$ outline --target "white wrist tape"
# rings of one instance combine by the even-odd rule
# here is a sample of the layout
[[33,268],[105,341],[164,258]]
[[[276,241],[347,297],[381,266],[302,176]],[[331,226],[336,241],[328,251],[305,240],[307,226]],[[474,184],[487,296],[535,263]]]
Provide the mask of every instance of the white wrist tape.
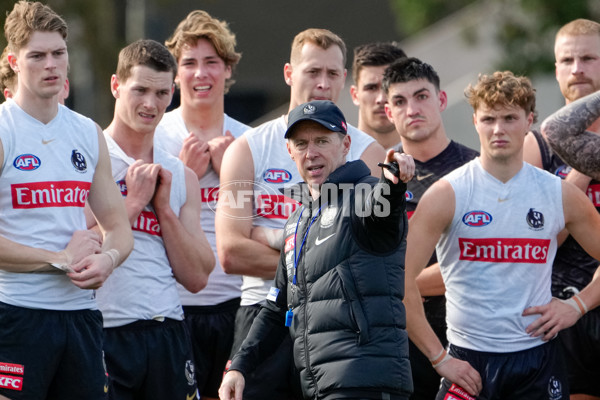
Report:
[[118,250],[113,248],[101,253],[108,255],[110,258],[111,259],[113,268],[116,268],[118,265],[120,258],[120,254]]

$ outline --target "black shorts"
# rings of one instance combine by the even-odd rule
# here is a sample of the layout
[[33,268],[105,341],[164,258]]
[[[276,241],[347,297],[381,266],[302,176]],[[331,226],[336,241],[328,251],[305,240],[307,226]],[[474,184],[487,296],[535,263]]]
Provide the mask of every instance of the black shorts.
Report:
[[[287,335],[275,353],[262,362],[253,372],[245,376],[244,400],[259,400],[274,399],[281,400],[302,399],[298,373],[294,366],[292,341],[290,335]],[[261,306],[257,305],[241,306],[236,313],[234,342],[230,359],[241,346],[243,341],[246,337],[254,320],[260,311]]]
[[109,377],[109,400],[124,400],[143,399],[147,400],[178,399],[198,399],[194,371],[193,357],[189,335],[187,328],[183,322],[169,319],[162,322],[150,320],[139,321],[120,327],[104,329],[104,346],[106,365]]
[[563,351],[567,367],[570,390],[571,394],[585,394],[600,397],[600,308],[596,308],[585,315],[573,326],[560,332],[558,338]]
[[107,379],[102,357],[102,316],[98,310],[60,311],[31,309],[0,303],[0,394],[13,400],[26,399],[74,399],[105,399]]
[[201,396],[206,397],[218,398],[218,390],[222,380],[224,370],[230,354],[233,342],[235,317],[240,303],[240,297],[214,306],[184,306],[185,321],[191,336],[194,357],[197,385]]
[[[482,390],[477,399],[482,400],[569,400],[569,391],[566,372],[561,351],[556,339],[547,343],[522,351],[506,353],[494,353],[474,351],[451,345],[449,347],[449,354],[456,358],[467,361],[478,371],[482,379]],[[443,378],[441,387],[435,400],[470,400],[475,398],[468,395],[464,389]]]

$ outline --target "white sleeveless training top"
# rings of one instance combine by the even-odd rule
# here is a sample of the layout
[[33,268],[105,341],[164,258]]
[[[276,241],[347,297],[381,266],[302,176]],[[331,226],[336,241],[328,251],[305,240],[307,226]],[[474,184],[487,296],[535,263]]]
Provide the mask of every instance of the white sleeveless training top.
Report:
[[438,242],[436,250],[446,288],[446,304],[449,342],[460,347],[485,352],[514,352],[534,347],[543,343],[541,339],[529,336],[524,329],[539,316],[522,317],[522,313],[527,307],[547,304],[551,299],[551,271],[557,245],[556,236],[565,226],[560,178],[525,163],[520,171],[508,182],[502,183],[483,169],[477,158],[443,178],[452,185],[456,200],[456,206],[451,226]]
[[[267,122],[245,133],[252,155],[254,166],[254,173],[255,225],[283,229],[287,219],[297,207],[296,202],[282,195],[279,189],[302,181],[295,164],[288,153],[284,136],[287,129],[285,115]],[[242,295],[241,305],[252,305],[264,300],[273,284],[273,280],[266,280],[257,277],[243,276]],[[351,138],[350,150],[347,156],[347,161],[358,160],[367,147],[374,141],[372,137],[348,124],[348,133]]]
[[[179,320],[183,320],[183,312],[176,285],[176,281],[168,259],[157,218],[151,206],[147,205],[133,225],[134,249],[128,257],[109,277],[97,293],[98,306],[103,314],[105,328],[122,326],[140,320],[147,320],[163,317]],[[180,209],[186,200],[185,171],[181,161],[162,150],[154,147],[153,162],[161,165],[172,173],[170,204],[174,214],[179,215]],[[113,176],[124,197],[128,194],[125,179],[128,168],[135,160],[125,154],[115,141],[105,132],[105,136],[110,154]]]
[[[64,250],[75,231],[87,229],[83,210],[90,189],[98,159],[98,134],[96,125],[93,121],[59,104],[57,116],[46,125],[21,109],[11,98],[0,106],[0,137],[4,153],[0,183],[0,236],[28,246],[54,251]],[[61,310],[95,309],[94,291],[78,289],[63,272],[49,273],[12,273],[0,270],[0,302],[22,307],[42,309]]]
[[[215,212],[217,204],[218,192],[220,182],[219,177],[210,164],[204,177],[199,177],[199,182],[201,189],[202,202],[201,219],[201,226],[213,251],[216,261],[215,267],[209,276],[207,286],[199,292],[194,294],[188,291],[178,283],[178,288],[182,303],[186,306],[205,306],[216,305],[241,296],[241,276],[225,274],[218,259],[216,244],[215,221]],[[181,114],[181,108],[178,108],[164,115],[155,134],[155,145],[165,150],[173,156],[178,157],[185,138],[189,136],[189,132],[186,127]],[[223,135],[227,130],[236,138],[251,128],[224,114]]]

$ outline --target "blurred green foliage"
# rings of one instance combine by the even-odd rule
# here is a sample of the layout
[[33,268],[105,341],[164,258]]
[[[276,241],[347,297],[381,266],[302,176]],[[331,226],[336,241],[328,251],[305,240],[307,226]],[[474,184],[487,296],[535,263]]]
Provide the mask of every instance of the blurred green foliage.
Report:
[[[566,23],[579,17],[600,21],[600,0],[479,0],[499,7],[500,11],[497,16],[498,24],[498,41],[503,50],[503,57],[496,69],[509,69],[519,74],[530,75],[554,71],[554,60],[553,47],[555,32]],[[397,28],[403,35],[408,36],[419,31],[468,5],[473,4],[477,0],[389,0],[397,16]]]

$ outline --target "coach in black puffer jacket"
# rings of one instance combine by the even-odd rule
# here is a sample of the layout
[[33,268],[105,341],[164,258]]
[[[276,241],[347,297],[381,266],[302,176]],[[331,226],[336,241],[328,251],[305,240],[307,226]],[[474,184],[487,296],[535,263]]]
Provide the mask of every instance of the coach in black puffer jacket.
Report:
[[[325,182],[313,181],[320,168],[326,169],[329,151],[335,152],[344,142],[331,127],[346,126],[334,117],[342,113],[330,102],[310,102],[317,110],[309,109],[309,114],[294,115],[301,106],[291,112],[287,137],[291,136],[290,152],[296,161],[300,172],[307,184],[288,192],[303,204],[289,219],[284,230],[285,241],[275,281],[266,304],[255,321],[243,345],[232,361],[231,368],[244,374],[273,351],[287,333],[294,339],[294,360],[300,375],[304,397],[308,399],[406,399],[412,390],[404,307],[402,303],[404,291],[404,260],[407,223],[405,209],[405,183],[395,184],[383,177],[379,181],[371,176],[368,167],[361,161],[343,163],[344,157],[337,168],[328,175]],[[390,154],[385,161],[398,160],[403,168],[412,161],[411,157]],[[319,135],[332,135],[331,149],[325,144],[319,149]],[[227,400],[228,381],[234,381],[229,372],[219,392]],[[324,131],[329,133],[306,134],[296,124],[307,119],[318,122],[300,124],[309,132]],[[297,161],[300,155],[310,160],[307,165]],[[285,325],[286,317],[290,317],[289,330]],[[296,151],[308,147],[306,153]],[[317,183],[319,195],[314,195]],[[320,161],[321,151],[325,161]]]

